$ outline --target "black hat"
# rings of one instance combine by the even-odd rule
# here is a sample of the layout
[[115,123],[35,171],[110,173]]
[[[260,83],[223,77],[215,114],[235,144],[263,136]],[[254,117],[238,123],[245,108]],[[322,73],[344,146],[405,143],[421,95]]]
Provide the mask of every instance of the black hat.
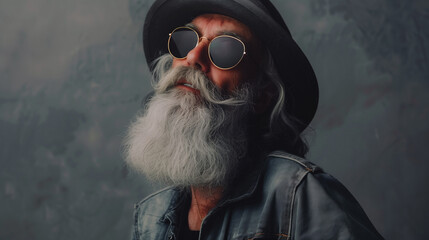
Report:
[[222,14],[233,18],[247,25],[252,31],[261,41],[270,52],[278,72],[284,83],[286,95],[286,111],[301,122],[298,127],[300,131],[304,130],[312,120],[316,111],[318,103],[318,86],[316,77],[312,68],[306,57],[293,39],[286,25],[281,16],[269,0],[156,0],[153,4],[148,13],[145,20],[143,32],[143,43],[146,59],[149,65],[158,57],[165,53],[168,53],[167,44],[169,33],[175,28],[190,22],[197,16],[208,13]]

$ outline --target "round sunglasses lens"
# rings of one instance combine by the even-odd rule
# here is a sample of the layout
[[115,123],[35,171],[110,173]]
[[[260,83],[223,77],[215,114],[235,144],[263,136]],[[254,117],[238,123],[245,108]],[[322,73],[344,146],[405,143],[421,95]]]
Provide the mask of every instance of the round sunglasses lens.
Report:
[[198,37],[196,33],[190,29],[182,28],[181,29],[177,29],[171,34],[169,42],[169,48],[170,52],[174,57],[179,58],[185,58],[190,51],[196,46],[198,41]]
[[242,43],[238,40],[234,38],[225,36],[214,38],[210,45],[210,56],[213,62],[217,67],[227,69],[235,66],[240,61],[243,56],[244,52],[244,47]]

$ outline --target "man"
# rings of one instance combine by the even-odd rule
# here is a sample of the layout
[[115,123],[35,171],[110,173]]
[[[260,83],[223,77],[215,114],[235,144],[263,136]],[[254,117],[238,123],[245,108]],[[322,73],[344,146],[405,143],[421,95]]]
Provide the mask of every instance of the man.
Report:
[[154,75],[154,95],[148,99],[144,112],[130,127],[125,146],[127,163],[153,180],[171,185],[136,204],[135,223],[132,239],[382,239],[354,198],[340,183],[318,167],[302,158],[308,149],[300,134],[314,116],[318,100],[318,87],[311,65],[294,41],[280,15],[271,3],[266,0],[157,0],[147,14],[143,35],[145,53]]

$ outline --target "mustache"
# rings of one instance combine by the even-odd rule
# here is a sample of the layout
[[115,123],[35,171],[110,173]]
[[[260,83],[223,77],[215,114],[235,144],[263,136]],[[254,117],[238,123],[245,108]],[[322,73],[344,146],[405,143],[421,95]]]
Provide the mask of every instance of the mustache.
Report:
[[210,103],[221,105],[228,105],[237,106],[244,105],[248,99],[248,88],[243,87],[231,93],[227,93],[218,87],[201,71],[192,67],[181,66],[177,66],[168,70],[165,74],[161,75],[157,82],[154,83],[154,89],[156,94],[161,94],[166,93],[174,89],[177,85],[185,83],[190,85],[193,88],[198,90],[202,98]]

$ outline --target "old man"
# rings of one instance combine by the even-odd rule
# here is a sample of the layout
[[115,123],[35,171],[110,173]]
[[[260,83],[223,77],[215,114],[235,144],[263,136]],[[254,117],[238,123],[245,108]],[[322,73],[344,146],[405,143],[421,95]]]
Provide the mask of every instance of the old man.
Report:
[[268,0],[156,0],[146,16],[143,34],[144,50],[153,75],[154,93],[146,101],[144,111],[130,127],[126,141],[126,160],[129,166],[145,174],[150,180],[166,183],[168,187],[144,199],[136,205],[133,239],[220,239],[382,239],[356,200],[338,181],[304,158],[308,148],[301,135],[314,116],[318,102],[318,86],[312,67],[293,39],[280,14]]

